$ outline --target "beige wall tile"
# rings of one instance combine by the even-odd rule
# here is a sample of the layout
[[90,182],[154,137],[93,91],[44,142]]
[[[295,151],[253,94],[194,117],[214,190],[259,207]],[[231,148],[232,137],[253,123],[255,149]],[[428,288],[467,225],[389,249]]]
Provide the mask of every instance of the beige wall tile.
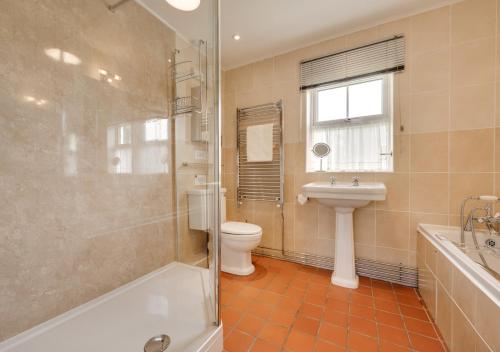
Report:
[[381,247],[377,246],[375,249],[375,260],[386,263],[393,264],[408,265],[409,254],[407,250],[401,250],[393,248]]
[[476,318],[476,309],[475,305],[477,293],[477,289],[472,283],[460,270],[453,266],[452,296],[454,300],[470,321],[474,322]]
[[409,246],[409,213],[405,212],[398,212],[380,211],[376,210],[376,245],[382,247],[388,247],[407,251]]
[[236,111],[237,107],[235,94],[224,94],[222,100],[222,137],[221,135],[222,142],[222,146],[225,147],[236,148]]
[[318,207],[318,238],[325,239],[334,239],[335,235],[335,217],[336,217],[334,209],[330,207],[319,204]]
[[410,63],[411,65],[411,93],[419,93],[427,91],[431,91],[444,90],[448,89],[450,76],[450,52],[447,48],[443,48],[412,56]]
[[410,108],[411,114],[411,133],[423,133],[447,131],[449,127],[450,113],[449,92],[447,91],[434,91],[417,94],[412,95]]
[[[498,172],[500,171],[500,128],[496,128],[495,131],[495,149],[494,153],[495,159],[495,171]],[[500,190],[500,188],[495,188],[495,190]]]
[[462,130],[484,128],[491,128],[495,126],[495,83],[489,83],[487,84],[468,86],[454,87],[452,91],[451,105],[452,107],[450,125],[451,130]]
[[375,210],[368,208],[357,209],[354,213],[353,223],[354,229],[354,239],[355,243],[360,244],[372,246],[376,245],[375,244]]
[[223,164],[224,172],[230,174],[236,174],[236,165],[237,161],[236,150],[235,148],[223,148]]
[[454,46],[452,49],[452,84],[455,86],[462,85],[482,84],[495,81],[495,40],[492,38],[487,38]]
[[443,7],[438,9],[415,16],[411,17],[411,31],[412,35],[411,40],[411,47],[412,53],[419,53],[442,48],[450,44],[450,7]]
[[417,238],[417,254],[418,276],[418,289],[423,298],[428,309],[432,317],[435,319],[436,315],[436,281],[432,273],[426,264],[426,260],[427,242],[423,235],[419,234]]
[[406,18],[398,20],[382,24],[378,28],[378,34],[380,39],[390,38],[395,35],[404,34],[407,39],[412,36],[411,29],[411,18]]
[[226,189],[226,197],[231,199],[235,199],[237,195],[236,192],[236,175],[234,174],[223,174],[223,180],[222,184]]
[[318,228],[318,207],[317,202],[311,201],[303,205],[295,204],[295,212],[294,231],[295,237],[317,238]]
[[[493,193],[494,181],[494,174],[485,173],[481,174],[450,174],[450,214],[460,214],[460,206],[463,199],[468,196],[475,195],[489,195]],[[473,206],[478,205],[473,202],[469,202],[466,211],[467,211]]]
[[459,43],[468,41],[483,37],[491,36],[495,34],[496,28],[496,7],[497,5],[495,0],[468,0],[452,5],[451,9],[452,23],[452,37],[453,43]]
[[473,327],[457,306],[454,303],[452,306],[452,339],[450,349],[457,352],[464,352],[475,351],[475,347],[477,335]]
[[297,52],[300,53],[300,59],[305,60],[320,57],[326,55],[332,54],[346,49],[345,37],[338,37],[340,38],[335,38],[318,43],[298,50]]
[[436,276],[445,290],[450,294],[452,290],[452,265],[450,261],[440,252],[438,251],[436,261]]
[[274,57],[269,59],[262,60],[252,64],[253,68],[252,67],[253,81],[253,87],[256,89],[263,87],[269,86],[273,84],[274,61]]
[[375,181],[384,183],[387,188],[386,200],[376,202],[377,209],[392,210],[404,211],[409,209],[409,174],[403,173],[381,173],[376,175],[375,176]]
[[413,213],[410,214],[410,250],[416,250],[418,233],[418,224],[430,224],[443,225],[447,225],[448,220],[448,216],[443,214]]
[[500,334],[498,334],[498,328],[500,321],[500,307],[484,294],[478,290],[476,301],[476,313],[474,322],[480,336],[482,336],[491,349],[494,351],[500,350]]
[[455,131],[450,133],[450,172],[488,172],[493,171],[494,157],[493,159],[494,129],[479,129],[481,130]]
[[410,133],[411,129],[410,114],[410,104],[411,96],[408,94],[400,94],[400,92],[395,91],[394,96],[394,133],[399,135],[400,134],[406,134]]
[[437,296],[436,323],[439,327],[439,329],[447,346],[451,346],[452,330],[452,314],[453,304],[450,298],[440,283],[437,283]]
[[436,258],[438,251],[428,240],[425,240],[425,263],[427,267],[434,276],[436,275],[436,266],[437,258]]
[[413,212],[442,213],[441,214],[448,212],[448,175],[445,173],[416,173],[411,175],[410,182],[410,207]]
[[353,48],[375,42],[379,39],[379,33],[377,27],[373,27],[368,29],[359,31],[345,36],[346,46],[348,48]]
[[409,172],[410,156],[410,136],[405,134],[399,134],[394,136],[394,172]]
[[273,80],[275,82],[284,82],[282,81],[291,82],[296,82],[298,87],[299,67],[299,62],[300,60],[296,52],[292,52],[281,55],[275,57]]
[[375,255],[376,251],[375,246],[366,245],[358,243],[355,243],[355,252],[356,258],[371,259],[375,259],[376,257]]
[[414,172],[448,172],[448,135],[447,131],[442,133],[415,134],[411,135],[411,164],[410,169]]
[[246,92],[252,90],[253,86],[253,65],[246,65],[234,70],[234,87],[236,93],[241,93]]

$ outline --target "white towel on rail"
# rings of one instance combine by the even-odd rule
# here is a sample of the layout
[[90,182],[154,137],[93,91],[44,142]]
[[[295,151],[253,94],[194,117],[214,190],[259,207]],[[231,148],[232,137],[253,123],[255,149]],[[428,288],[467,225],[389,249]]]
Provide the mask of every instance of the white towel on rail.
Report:
[[265,162],[273,160],[273,124],[266,124],[258,125],[247,127],[246,131],[247,137],[247,162]]

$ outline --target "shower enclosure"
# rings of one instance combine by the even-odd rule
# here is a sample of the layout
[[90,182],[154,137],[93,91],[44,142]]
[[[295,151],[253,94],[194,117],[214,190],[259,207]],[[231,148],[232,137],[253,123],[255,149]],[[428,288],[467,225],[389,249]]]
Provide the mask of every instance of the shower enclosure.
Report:
[[[0,4],[0,200],[0,351],[20,351],[34,335],[43,337],[46,331],[67,331],[55,337],[62,343],[77,344],[66,323],[82,312],[109,312],[109,297],[120,297],[125,304],[119,308],[123,320],[130,319],[129,329],[137,332],[127,312],[143,305],[145,321],[137,321],[152,336],[170,333],[171,345],[167,351],[201,351],[206,344],[202,337],[220,326],[218,307],[219,238],[219,85],[218,0],[187,1],[145,0],[2,0]],[[202,187],[212,194],[206,215],[210,220],[206,231],[190,231],[186,191]],[[184,311],[186,316],[203,317],[195,324],[185,323],[196,328],[165,331]],[[92,331],[80,331],[88,350],[103,350],[97,339],[92,345]],[[136,341],[126,342],[124,351],[142,349],[145,338],[139,349]],[[195,304],[184,308],[175,297],[184,297]],[[179,4],[195,4],[191,11],[175,8]],[[132,339],[133,333],[115,329],[111,331]],[[29,347],[30,351],[46,351],[39,343]],[[108,324],[113,325],[112,316],[99,317]],[[131,295],[138,286],[144,288],[141,295]],[[153,279],[155,292],[146,291]],[[133,301],[123,301],[128,295]],[[101,322],[89,323],[95,327]]]

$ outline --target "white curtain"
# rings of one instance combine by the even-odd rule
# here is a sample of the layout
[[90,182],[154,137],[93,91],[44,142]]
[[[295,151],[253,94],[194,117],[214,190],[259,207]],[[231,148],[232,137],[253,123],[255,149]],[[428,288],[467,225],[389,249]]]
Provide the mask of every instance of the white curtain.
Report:
[[[382,155],[392,153],[391,130],[391,122],[390,118],[385,118],[359,123],[346,123],[329,126],[309,126],[312,130],[310,147],[316,143],[321,142],[327,143],[331,149],[330,154],[323,159],[323,171],[369,172],[386,171],[392,171],[392,155]],[[316,171],[320,170],[320,160],[309,151],[309,161],[310,171]]]

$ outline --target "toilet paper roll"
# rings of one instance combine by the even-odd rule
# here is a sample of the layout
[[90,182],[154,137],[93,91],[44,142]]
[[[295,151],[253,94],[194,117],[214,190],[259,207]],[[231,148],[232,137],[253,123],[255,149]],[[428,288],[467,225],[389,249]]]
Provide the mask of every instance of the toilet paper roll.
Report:
[[303,205],[308,201],[308,197],[307,197],[302,194],[298,194],[297,199],[299,203],[299,204]]

